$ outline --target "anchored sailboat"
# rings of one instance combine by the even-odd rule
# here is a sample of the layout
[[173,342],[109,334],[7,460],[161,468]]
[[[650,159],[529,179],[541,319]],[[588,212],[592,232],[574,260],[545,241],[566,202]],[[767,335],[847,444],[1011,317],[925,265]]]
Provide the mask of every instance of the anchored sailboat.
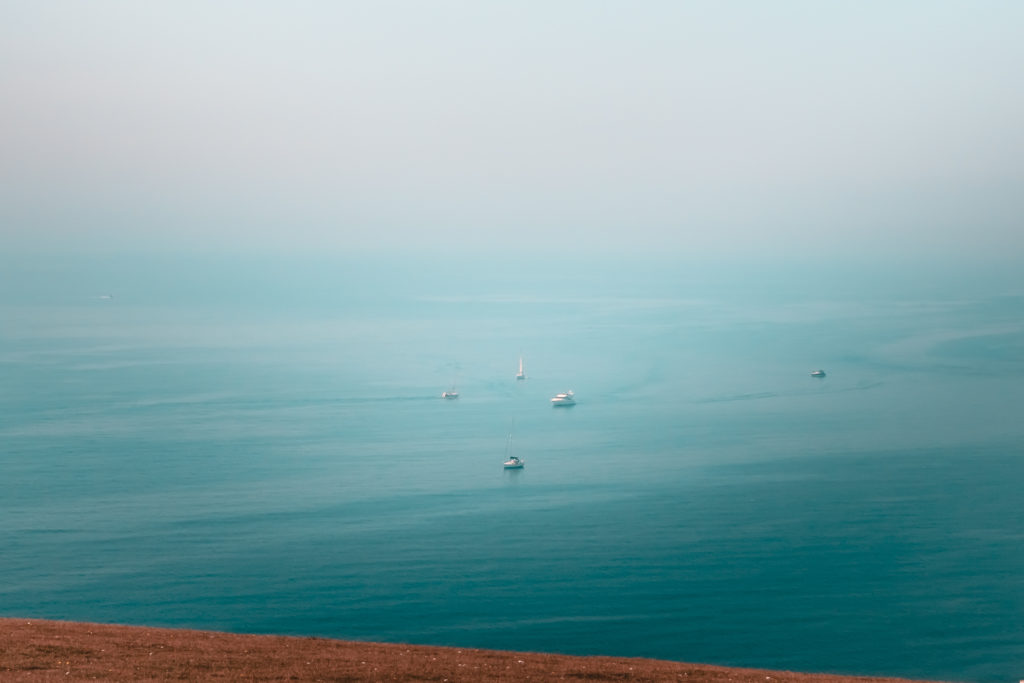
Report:
[[507,457],[504,463],[503,462],[504,469],[523,469],[525,464],[521,459],[511,454],[512,440],[512,433],[510,432],[507,439],[505,456]]
[[526,376],[524,371],[524,367],[523,358],[520,354],[519,361],[519,365],[518,372],[516,376],[516,380],[525,380]]

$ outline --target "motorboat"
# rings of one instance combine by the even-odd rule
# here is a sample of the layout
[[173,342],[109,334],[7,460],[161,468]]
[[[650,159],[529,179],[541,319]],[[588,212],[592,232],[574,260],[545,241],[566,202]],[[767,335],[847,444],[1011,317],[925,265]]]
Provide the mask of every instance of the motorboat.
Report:
[[575,405],[574,393],[571,390],[566,392],[557,394],[557,395],[550,399],[551,402],[554,407],[566,407]]
[[811,372],[810,375],[817,378],[822,378],[826,377],[826,374],[824,370],[819,369]]

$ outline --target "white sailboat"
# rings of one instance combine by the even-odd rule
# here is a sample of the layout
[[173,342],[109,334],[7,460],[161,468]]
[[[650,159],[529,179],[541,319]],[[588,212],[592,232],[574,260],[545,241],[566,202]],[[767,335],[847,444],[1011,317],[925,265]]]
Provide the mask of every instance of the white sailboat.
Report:
[[519,365],[518,372],[516,376],[516,380],[525,380],[526,376],[524,371],[524,367],[523,358],[520,354],[519,361]]
[[511,454],[512,438],[512,433],[510,432],[507,439],[505,456],[506,456],[505,462],[503,463],[504,469],[523,469],[525,465],[524,461],[517,457]]

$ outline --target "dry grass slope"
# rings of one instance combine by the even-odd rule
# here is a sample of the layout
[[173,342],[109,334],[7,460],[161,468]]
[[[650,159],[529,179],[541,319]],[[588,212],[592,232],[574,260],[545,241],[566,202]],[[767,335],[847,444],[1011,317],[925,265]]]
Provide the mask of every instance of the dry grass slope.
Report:
[[98,680],[135,681],[205,680],[248,681],[421,681],[482,683],[518,681],[628,681],[632,682],[697,681],[744,683],[882,683],[899,679],[863,678],[726,668],[655,660],[601,657],[583,657],[390,644],[363,643],[311,638],[231,634],[197,631],[21,619],[0,619],[0,679],[7,681],[75,681]]

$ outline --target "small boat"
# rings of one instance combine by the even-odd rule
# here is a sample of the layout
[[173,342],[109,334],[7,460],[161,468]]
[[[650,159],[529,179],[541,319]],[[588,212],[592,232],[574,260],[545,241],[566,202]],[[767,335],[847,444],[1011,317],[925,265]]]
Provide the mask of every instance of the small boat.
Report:
[[451,389],[442,393],[441,396],[444,399],[449,400],[458,399],[459,395],[458,391],[453,387]]
[[556,396],[550,399],[551,402],[554,407],[566,407],[575,405],[574,393],[571,390],[566,392],[557,394]]
[[826,377],[826,374],[824,370],[819,369],[811,372],[810,375],[817,378],[822,378]]
[[506,445],[506,454],[505,452],[506,459],[503,465],[504,469],[524,469],[525,463],[519,458],[510,454],[512,443],[512,435],[510,431]]
[[523,360],[522,356],[520,354],[519,363],[519,367],[518,372],[516,376],[516,380],[525,380],[526,376],[524,371],[524,367]]

